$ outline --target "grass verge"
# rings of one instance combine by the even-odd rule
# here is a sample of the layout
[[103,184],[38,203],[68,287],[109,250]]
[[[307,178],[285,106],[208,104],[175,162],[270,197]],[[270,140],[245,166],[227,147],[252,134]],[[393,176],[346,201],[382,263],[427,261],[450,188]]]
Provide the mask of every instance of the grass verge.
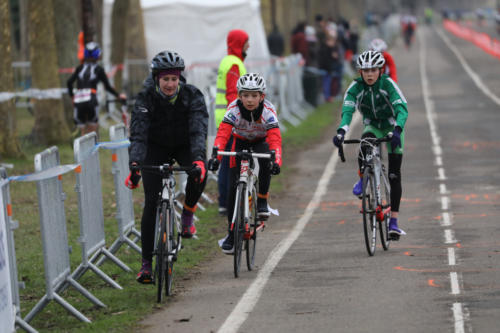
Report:
[[[102,270],[125,289],[121,290],[113,289],[91,271],[87,271],[78,282],[108,306],[104,309],[98,308],[71,287],[63,293],[62,297],[91,320],[92,324],[83,324],[53,300],[29,323],[40,332],[132,332],[140,319],[155,310],[168,307],[168,301],[161,305],[156,304],[156,290],[154,286],[141,285],[135,282],[135,273],[140,269],[140,255],[124,245],[117,253],[118,258],[132,269],[132,273],[125,273],[118,267],[108,261],[102,265]],[[22,315],[25,316],[45,293],[44,267],[37,199],[35,183],[14,183],[9,184],[13,207],[13,217],[19,221],[20,227],[15,232],[16,255],[19,279],[25,283],[26,288],[20,291]],[[178,280],[178,289],[202,261],[210,260],[218,249],[217,239],[223,237],[225,230],[225,219],[218,216],[216,205],[206,205],[206,211],[198,210],[197,215],[201,220],[197,224],[199,240],[184,241],[185,247],[175,267],[174,293]],[[281,175],[273,178],[271,191],[276,194],[283,190],[288,178],[289,170],[285,164],[294,159],[294,153],[317,141],[336,120],[338,103],[328,103],[318,107],[297,127],[288,126],[288,130],[283,133],[283,144],[285,161]],[[81,261],[81,247],[78,241],[79,233],[77,194],[75,190],[76,179],[71,173],[63,176],[63,189],[66,194],[65,207],[71,265],[73,271]],[[104,150],[100,154],[106,244],[109,246],[117,237],[113,177],[111,173],[111,152]],[[26,158],[4,161],[15,164],[15,168],[9,171],[10,176],[30,173],[34,171],[33,156],[45,148],[24,142],[23,148]],[[60,145],[61,164],[74,163],[72,147],[69,143]],[[134,208],[138,222],[142,213],[143,195],[140,189],[134,192]],[[26,112],[19,121],[23,129],[32,128],[32,117]],[[205,192],[215,200],[217,191],[215,183],[210,181]],[[101,130],[101,142],[109,139],[108,134]],[[27,131],[20,130],[21,135],[26,135]]]

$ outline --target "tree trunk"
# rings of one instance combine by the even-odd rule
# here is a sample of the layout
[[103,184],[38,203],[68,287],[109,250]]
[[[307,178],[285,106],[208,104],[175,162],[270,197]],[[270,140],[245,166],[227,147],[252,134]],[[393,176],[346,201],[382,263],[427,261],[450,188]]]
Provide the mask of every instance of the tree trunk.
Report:
[[149,72],[149,61],[147,57],[143,20],[143,15],[140,0],[131,0],[128,18],[128,26],[126,42],[126,52],[128,76],[127,79],[127,93],[129,98],[134,98],[138,93],[142,87],[143,81]]
[[84,35],[84,44],[89,43],[87,42],[95,41],[95,20],[92,0],[81,0],[82,27]]
[[[77,66],[79,60],[77,56],[78,48],[78,34],[80,30],[80,26],[78,20],[78,11],[74,6],[73,2],[65,0],[53,0],[55,21],[54,21],[58,66],[60,70],[59,73],[60,87],[66,87],[66,81],[71,76],[72,72],[71,68]],[[70,127],[74,126],[73,123],[73,106],[68,94],[63,94],[63,101],[65,120]]]
[[111,61],[112,66],[117,66],[117,69],[113,78],[115,88],[119,93],[122,89],[122,82],[123,66],[125,55],[125,49],[127,32],[129,24],[126,19],[128,16],[130,1],[128,0],[123,0],[119,1],[114,1],[112,12],[111,33],[112,44]]
[[[59,87],[58,67],[55,36],[53,4],[52,0],[47,0],[43,1],[28,1],[30,54],[32,77],[32,88],[47,89]],[[68,127],[64,119],[64,115],[62,101],[60,98],[35,99],[34,104],[35,123],[33,131],[33,140],[39,144],[46,145],[67,141],[70,135]]]
[[96,35],[95,37],[97,42],[103,47],[102,41],[103,29],[103,0],[93,0],[93,10],[95,22],[95,31]]
[[[12,52],[11,29],[10,17],[9,0],[0,0],[0,73],[2,73],[2,78],[0,81],[0,92],[14,92],[13,73],[11,64],[12,62]],[[16,111],[13,99],[9,99],[5,101],[0,100],[0,151],[1,157],[18,157],[22,156],[21,150],[17,140],[16,123]]]

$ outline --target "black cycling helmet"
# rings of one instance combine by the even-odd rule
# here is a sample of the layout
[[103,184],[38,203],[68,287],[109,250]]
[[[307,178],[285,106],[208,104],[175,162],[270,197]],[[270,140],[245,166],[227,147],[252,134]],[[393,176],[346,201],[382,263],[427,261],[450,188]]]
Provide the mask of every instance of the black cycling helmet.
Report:
[[185,67],[183,58],[177,53],[172,51],[162,51],[153,58],[151,62],[151,68],[153,76],[156,76],[160,72],[164,70],[173,69],[177,69],[183,71]]

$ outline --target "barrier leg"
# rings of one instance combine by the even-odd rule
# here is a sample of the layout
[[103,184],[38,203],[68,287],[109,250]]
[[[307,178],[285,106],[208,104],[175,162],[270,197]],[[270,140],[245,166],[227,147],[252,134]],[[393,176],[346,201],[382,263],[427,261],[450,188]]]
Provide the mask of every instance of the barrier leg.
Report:
[[102,252],[103,254],[111,260],[117,265],[125,271],[127,272],[131,272],[131,269],[125,264],[121,261],[108,250],[104,248],[103,247]]
[[77,310],[75,308],[56,293],[54,293],[53,296],[55,301],[59,303],[62,306],[68,311],[80,320],[87,323],[91,323],[91,321],[85,316]]
[[124,242],[134,250],[140,254],[142,254],[142,251],[140,247],[133,241],[128,238],[125,238]]
[[70,284],[78,291],[90,301],[96,305],[101,307],[105,307],[107,306],[103,303],[88,291],[84,288],[78,283],[70,277],[68,277],[66,281]]
[[23,329],[27,332],[31,333],[35,333],[39,332],[37,331],[26,322],[22,319],[20,317],[16,317],[15,324],[16,322],[16,325]]
[[117,283],[108,276],[98,268],[98,267],[91,263],[89,263],[88,266],[91,270],[113,287],[117,289],[123,290],[123,288]]
[[36,314],[43,310],[43,309],[50,301],[46,293],[40,300],[26,316],[25,315],[24,321],[28,323],[33,319]]

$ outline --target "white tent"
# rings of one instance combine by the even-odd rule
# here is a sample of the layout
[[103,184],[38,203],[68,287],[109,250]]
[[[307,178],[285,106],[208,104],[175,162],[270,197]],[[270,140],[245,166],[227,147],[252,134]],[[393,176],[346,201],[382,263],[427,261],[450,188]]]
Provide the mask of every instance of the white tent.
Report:
[[[257,60],[269,60],[270,56],[260,12],[260,0],[141,0],[148,57],[148,61],[158,52],[164,50],[174,50],[182,56],[188,66],[194,63],[205,62],[215,63],[215,67],[227,52],[226,37],[229,31],[233,29],[244,29],[249,35],[250,47],[248,53],[248,61]],[[108,7],[106,12],[111,13],[112,0],[106,0]],[[109,24],[109,15],[104,25]],[[104,44],[109,47],[109,38]]]

